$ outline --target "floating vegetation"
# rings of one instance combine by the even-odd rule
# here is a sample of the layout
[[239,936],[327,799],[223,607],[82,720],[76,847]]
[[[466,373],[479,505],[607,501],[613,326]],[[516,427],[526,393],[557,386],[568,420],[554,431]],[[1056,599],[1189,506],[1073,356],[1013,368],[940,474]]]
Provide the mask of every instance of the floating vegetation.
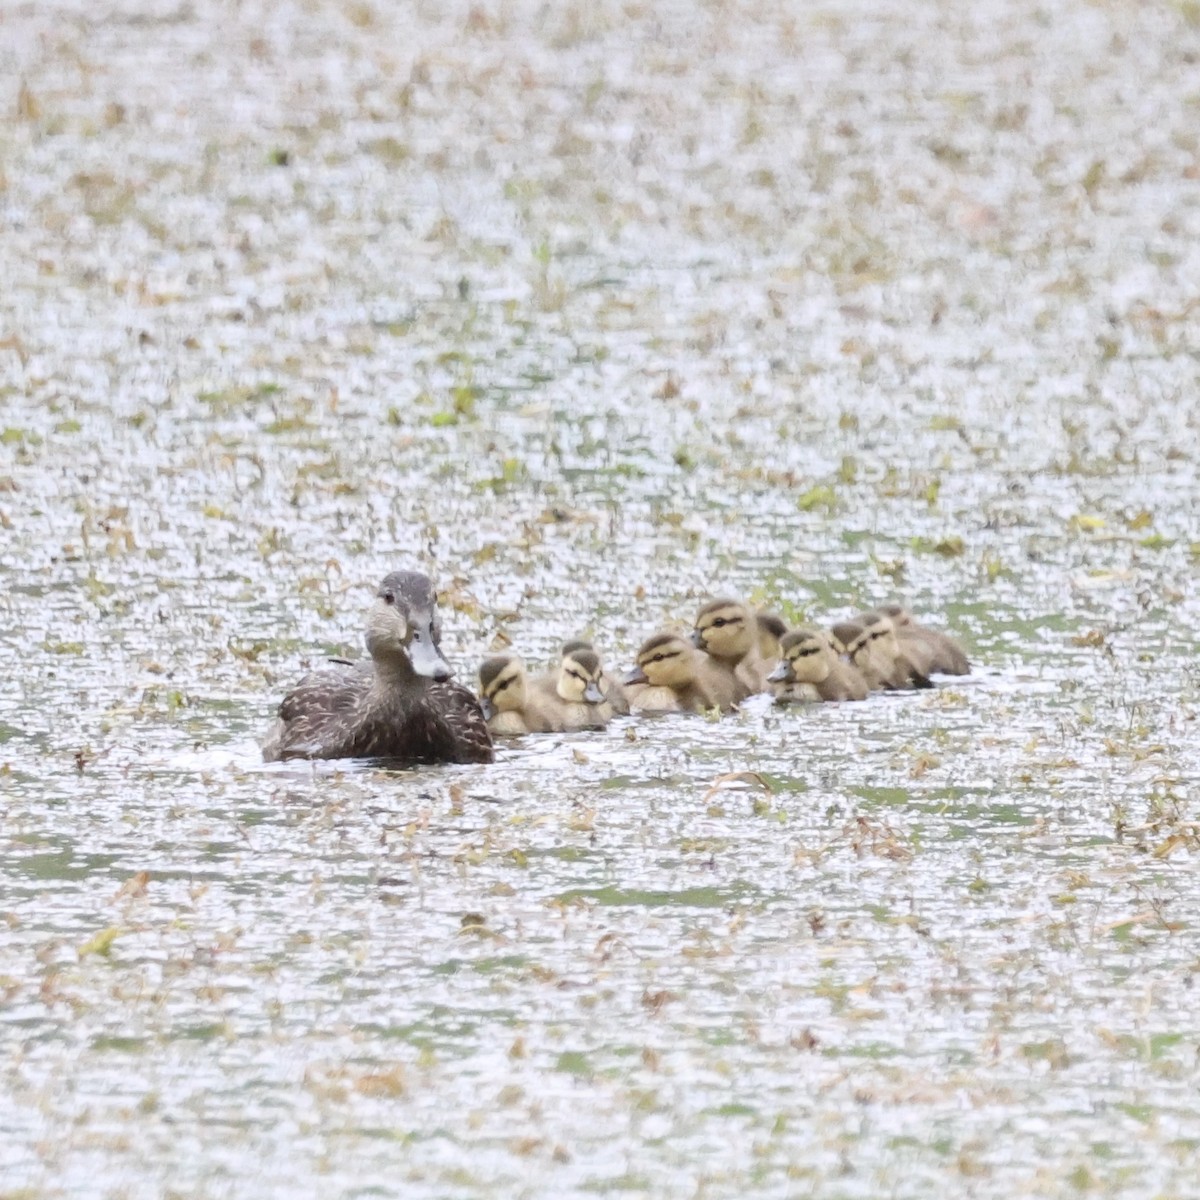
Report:
[[[627,1196],[1185,1196],[1195,1191],[1200,878],[1196,330],[1197,4],[918,5],[634,4],[614,0],[401,5],[364,1],[263,6],[115,4],[6,7],[0,292],[0,994],[5,1006],[4,1196],[182,1195]],[[901,600],[968,643],[978,675],[901,697],[644,720],[506,745],[489,768],[404,769],[357,761],[263,767],[256,742],[288,684],[329,656],[361,655],[361,615],[377,579],[397,567],[428,570],[443,589],[446,655],[464,682],[482,658],[516,646],[541,671],[567,639],[594,638],[615,674],[649,632],[713,595],[749,595],[795,624]]]

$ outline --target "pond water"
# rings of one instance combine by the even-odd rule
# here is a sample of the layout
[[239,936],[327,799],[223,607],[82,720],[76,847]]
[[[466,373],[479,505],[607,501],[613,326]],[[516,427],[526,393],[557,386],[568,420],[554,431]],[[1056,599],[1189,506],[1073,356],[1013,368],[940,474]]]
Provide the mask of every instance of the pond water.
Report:
[[[1036,1196],[1193,1194],[1200,1137],[1200,898],[1197,459],[1200,454],[1200,20],[1195,3],[701,2],[47,2],[0,12],[0,999],[0,1193],[7,1197]],[[390,771],[368,763],[262,765],[257,745],[284,690],[324,654],[359,650],[364,608],[385,571],[415,565],[439,581],[449,657],[467,681],[483,655],[511,644],[537,664],[582,633],[622,667],[648,632],[726,591],[820,622],[897,596],[965,641],[979,669],[927,693],[782,712],[759,700],[727,719],[620,720],[604,732],[512,742],[494,766]]]

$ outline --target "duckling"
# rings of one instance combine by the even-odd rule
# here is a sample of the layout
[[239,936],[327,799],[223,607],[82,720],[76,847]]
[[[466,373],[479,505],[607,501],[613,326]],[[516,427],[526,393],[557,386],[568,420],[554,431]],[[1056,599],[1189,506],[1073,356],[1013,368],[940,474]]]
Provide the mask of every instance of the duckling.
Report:
[[[606,700],[612,708],[614,714],[625,715],[629,713],[629,704],[620,683],[605,670],[602,665],[600,681],[600,686]],[[593,643],[585,639],[574,639],[563,644],[561,650],[562,662],[574,651],[595,651]]]
[[831,626],[827,632],[828,639],[836,654],[850,661],[850,648],[863,633],[863,620],[853,619],[839,622]]
[[724,670],[707,655],[700,651],[686,635],[672,631],[661,631],[643,642],[637,654],[637,665],[624,679],[632,710],[647,712],[702,712],[714,709],[726,711],[736,706],[734,681],[731,673]]
[[910,659],[898,643],[891,620],[881,614],[872,614],[861,622],[861,633],[848,648],[851,658],[873,690],[908,690],[914,688],[931,688],[933,684]]
[[614,709],[607,700],[600,686],[602,671],[598,655],[593,650],[577,649],[563,655],[558,667],[532,680],[528,689],[524,716],[530,732],[559,732],[603,728],[614,715]]
[[897,603],[889,603],[880,607],[879,611],[892,620],[898,638],[905,649],[913,642],[918,640],[927,644],[932,656],[930,671],[934,673],[957,675],[968,675],[972,671],[969,659],[960,644],[946,633],[918,623],[904,606]]
[[[932,644],[919,637],[903,634],[881,610],[863,613],[859,619],[871,631],[874,643],[884,643],[884,653],[890,656],[894,653],[892,647],[911,663],[916,677],[927,679],[933,671],[936,657]],[[891,623],[891,630],[887,631],[885,623]]]
[[490,734],[477,701],[467,689],[450,681],[453,672],[440,651],[441,625],[433,586],[427,575],[403,570],[384,577],[368,614],[365,634],[370,661],[342,662],[306,675],[281,703],[278,717],[263,745],[265,761],[305,758],[385,757],[406,762],[492,762],[494,755]]
[[735,703],[767,689],[766,678],[773,665],[763,659],[759,646],[759,626],[752,611],[744,604],[733,599],[721,598],[706,603],[697,614],[692,637],[694,644],[705,651],[732,678]]
[[755,614],[758,632],[758,648],[760,656],[767,662],[778,660],[781,656],[780,641],[788,631],[788,627],[782,618],[775,614],[760,611]]
[[772,683],[777,704],[806,700],[833,701],[858,701],[867,698],[869,689],[860,671],[855,667],[842,661],[825,634],[819,630],[800,628],[787,633],[781,641],[782,660],[767,679]]
[[528,680],[524,662],[517,655],[501,655],[486,658],[479,668],[480,706],[493,736],[518,736],[531,732],[525,717],[528,691]]

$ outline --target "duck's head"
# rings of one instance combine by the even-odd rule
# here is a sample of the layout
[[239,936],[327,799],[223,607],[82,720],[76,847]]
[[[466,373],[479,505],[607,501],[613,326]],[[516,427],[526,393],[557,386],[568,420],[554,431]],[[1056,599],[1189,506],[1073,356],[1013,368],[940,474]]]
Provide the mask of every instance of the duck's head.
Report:
[[904,606],[896,602],[892,602],[879,606],[878,612],[891,619],[894,627],[898,629],[903,627],[912,625],[913,621],[911,612]]
[[872,660],[878,663],[874,647],[872,634],[870,630],[863,627],[853,639],[846,645],[845,652],[850,661],[861,668],[865,668]]
[[403,571],[391,573],[382,580],[368,615],[366,638],[366,646],[373,659],[381,666],[400,667],[405,666],[417,675],[440,681],[448,680],[454,673],[440,651],[441,624],[432,583],[428,577],[418,572]]
[[758,636],[759,650],[762,657],[771,659],[780,657],[780,644],[788,629],[784,620],[774,613],[758,612],[755,616]]
[[556,686],[556,693],[564,702],[598,704],[604,702],[605,696],[601,685],[602,667],[599,657],[592,649],[575,649],[568,652],[564,648]]
[[484,716],[488,720],[502,712],[523,710],[526,703],[526,671],[523,661],[515,655],[501,655],[486,658],[479,668],[480,706]]
[[768,677],[768,683],[819,683],[828,677],[830,671],[829,658],[832,651],[829,641],[823,633],[817,630],[802,628],[787,633],[781,641],[781,661]]
[[692,636],[694,645],[706,651],[715,658],[729,662],[738,662],[754,648],[758,634],[758,625],[754,615],[746,605],[736,600],[723,598],[708,602],[700,610],[696,618]]
[[869,639],[874,652],[882,654],[888,662],[893,662],[900,656],[901,650],[895,632],[895,626],[891,618],[879,611],[868,616],[864,623],[864,633]]
[[853,658],[852,648],[860,638],[864,628],[863,622],[858,620],[850,620],[840,622],[831,626],[828,632],[830,643],[837,654],[844,654]]
[[670,630],[657,634],[646,640],[638,651],[635,668],[626,676],[625,683],[630,685],[645,684],[677,690],[685,688],[695,681],[695,645],[684,635]]

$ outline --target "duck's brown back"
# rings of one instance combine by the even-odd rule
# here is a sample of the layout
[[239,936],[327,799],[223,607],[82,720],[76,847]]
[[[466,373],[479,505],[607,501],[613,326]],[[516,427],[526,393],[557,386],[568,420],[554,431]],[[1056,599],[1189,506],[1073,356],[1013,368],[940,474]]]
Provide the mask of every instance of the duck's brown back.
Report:
[[279,719],[263,747],[266,761],[300,758],[382,757],[410,763],[493,762],[494,753],[488,728],[475,696],[456,683],[419,680],[410,691],[383,687],[369,663],[310,673],[281,703]]

